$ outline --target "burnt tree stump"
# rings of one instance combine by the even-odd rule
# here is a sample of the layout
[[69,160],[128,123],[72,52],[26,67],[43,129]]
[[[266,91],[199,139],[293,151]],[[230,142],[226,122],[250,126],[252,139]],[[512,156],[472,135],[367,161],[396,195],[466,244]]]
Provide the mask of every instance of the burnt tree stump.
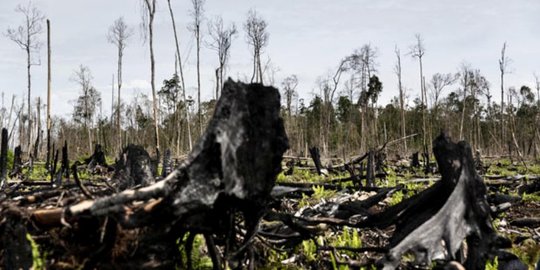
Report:
[[[253,264],[245,255],[252,238],[256,232],[257,225],[271,199],[271,191],[281,167],[282,156],[288,146],[288,142],[280,113],[280,97],[277,89],[259,84],[250,84],[236,83],[229,79],[225,84],[214,114],[207,129],[184,163],[177,168],[163,180],[149,186],[133,190],[126,190],[120,193],[92,201],[85,201],[64,209],[66,220],[73,223],[85,216],[100,217],[106,216],[113,217],[123,228],[140,228],[151,224],[140,237],[138,248],[124,258],[127,268],[149,265],[153,267],[171,268],[177,261],[178,248],[177,241],[187,232],[206,235],[209,250],[215,250],[214,242],[225,250],[225,254],[213,253],[224,258],[213,258],[217,261],[228,261],[228,265],[239,265],[248,261]],[[125,157],[123,163],[130,160],[127,156],[142,152],[141,148],[129,146],[124,151]],[[243,234],[237,234],[238,225],[244,227]],[[145,154],[144,163],[149,165],[149,158]],[[214,269],[221,269],[225,265],[215,265]],[[141,166],[132,164],[133,168]],[[237,223],[239,218],[244,221]],[[130,204],[136,201],[140,203]]]
[[18,176],[22,174],[22,159],[21,157],[22,153],[21,146],[19,145],[15,147],[14,152],[14,159],[12,169],[10,173],[10,177],[13,177]]
[[499,238],[491,224],[490,208],[487,199],[487,190],[482,179],[475,170],[474,162],[471,149],[468,143],[464,142],[454,143],[446,135],[442,134],[433,142],[433,149],[442,179],[424,191],[399,203],[376,215],[370,217],[363,221],[359,226],[384,228],[395,224],[395,232],[390,240],[388,253],[378,262],[383,269],[394,269],[399,265],[401,257],[408,252],[412,252],[415,257],[415,264],[424,266],[429,265],[436,255],[442,255],[448,260],[460,260],[458,254],[461,249],[464,239],[467,244],[467,259],[462,263],[468,269],[484,269],[486,261],[498,248]]
[[124,148],[115,166],[115,171],[113,175],[113,180],[117,182],[119,190],[122,190],[140,185],[145,186],[154,183],[154,179],[152,169],[152,161],[147,151],[141,146],[130,144]]
[[322,175],[322,164],[320,158],[320,152],[318,147],[310,147],[309,150],[310,155],[313,161],[318,175]]
[[0,155],[0,189],[2,189],[4,185],[4,184],[7,180],[7,163],[8,143],[8,132],[6,128],[3,128],[1,134]]
[[89,158],[85,159],[85,163],[87,164],[89,169],[92,170],[98,165],[100,166],[107,167],[107,163],[105,158],[105,154],[102,148],[102,144],[96,144],[93,153]]

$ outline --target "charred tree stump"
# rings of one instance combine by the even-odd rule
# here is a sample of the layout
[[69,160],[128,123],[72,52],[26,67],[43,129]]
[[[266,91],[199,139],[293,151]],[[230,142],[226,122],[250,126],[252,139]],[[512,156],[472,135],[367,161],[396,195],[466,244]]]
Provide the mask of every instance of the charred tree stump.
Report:
[[10,175],[10,177],[14,177],[22,174],[22,159],[21,157],[22,153],[21,146],[19,145],[15,147],[14,153],[14,157],[13,166]]
[[498,237],[491,224],[490,208],[486,198],[487,190],[482,180],[475,171],[472,153],[469,145],[465,142],[454,143],[443,134],[434,141],[434,153],[443,179],[424,191],[389,208],[381,213],[368,218],[359,226],[376,227],[387,227],[396,224],[395,232],[390,240],[389,251],[379,263],[383,269],[394,269],[399,265],[401,257],[408,252],[413,252],[417,265],[428,265],[438,255],[442,255],[448,260],[456,260],[463,241],[467,241],[467,258],[463,265],[468,269],[484,269],[486,261],[497,248],[497,241]]
[[96,166],[100,166],[107,167],[107,163],[105,158],[105,154],[102,148],[102,144],[97,144],[96,143],[93,154],[88,158],[84,160],[90,170],[94,170]]
[[170,149],[167,149],[164,154],[163,157],[163,165],[161,175],[163,178],[165,177],[172,172],[173,168],[173,162],[171,158],[171,153]]
[[134,187],[139,185],[146,186],[154,183],[154,179],[152,169],[153,167],[151,158],[147,151],[141,146],[134,145],[130,144],[123,150],[115,166],[115,172],[112,179],[117,182],[118,188],[121,190]]
[[374,162],[375,157],[374,150],[372,149],[370,149],[368,153],[368,155],[366,167],[366,186],[369,187],[374,187],[375,185],[375,167]]
[[8,142],[8,132],[6,128],[3,128],[1,134],[0,156],[0,189],[2,189],[4,185],[7,180],[7,162]]
[[3,258],[2,267],[4,269],[31,269],[33,263],[32,248],[27,237],[27,231],[23,214],[17,209],[10,207],[1,212],[2,216],[6,220],[0,229],[2,233],[0,236],[0,247],[2,247]]
[[67,140],[66,142],[65,140],[64,145],[62,148],[62,155],[61,166],[60,177],[63,175],[68,181],[70,178],[70,170],[68,154],[68,149]]
[[309,148],[309,152],[312,159],[315,165],[318,175],[322,175],[322,164],[320,158],[320,152],[318,147],[311,147],[313,148]]
[[426,149],[423,154],[422,153],[424,164],[424,174],[426,175],[430,173],[432,171],[430,161],[429,153]]
[[[280,114],[279,93],[277,89],[256,84],[247,85],[229,80],[225,85],[208,128],[183,164],[160,182],[135,190],[126,190],[115,195],[73,205],[65,209],[66,222],[82,222],[81,217],[113,217],[124,228],[138,228],[147,226],[135,252],[126,258],[133,266],[170,267],[177,261],[175,257],[178,252],[177,240],[186,232],[213,236],[216,245],[221,246],[225,253],[220,261],[226,262],[233,268],[240,266],[248,260],[246,252],[256,231],[258,221],[266,211],[266,206],[272,199],[270,194],[281,167],[282,156],[288,146],[288,142]],[[123,152],[129,154],[129,149],[136,149],[132,146]],[[239,225],[244,233],[238,234]],[[239,217],[243,222],[238,223]]]

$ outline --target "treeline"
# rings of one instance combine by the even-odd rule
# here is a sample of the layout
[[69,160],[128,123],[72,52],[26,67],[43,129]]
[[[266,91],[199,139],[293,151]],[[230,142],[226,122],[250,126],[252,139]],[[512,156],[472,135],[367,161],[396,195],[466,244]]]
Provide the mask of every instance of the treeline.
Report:
[[[417,151],[428,153],[431,148],[430,142],[445,128],[452,137],[468,140],[474,149],[485,155],[537,156],[540,136],[537,128],[540,114],[540,83],[538,77],[534,86],[506,87],[504,77],[507,72],[509,59],[505,54],[506,44],[503,45],[499,62],[500,82],[489,83],[480,70],[464,63],[456,73],[433,72],[425,76],[422,63],[425,53],[424,42],[419,34],[407,51],[402,53],[396,45],[394,70],[397,82],[382,82],[378,76],[378,49],[369,43],[339,60],[333,73],[318,78],[316,95],[310,100],[299,98],[298,77],[292,74],[280,82],[275,82],[273,69],[260,61],[269,40],[266,21],[254,10],[250,10],[243,25],[246,40],[251,49],[252,67],[251,82],[273,84],[282,92],[282,113],[290,143],[289,154],[307,155],[309,147],[319,147],[323,156],[347,157],[389,143],[387,150],[404,156]],[[151,95],[139,93],[131,100],[121,99],[122,79],[122,56],[134,31],[120,18],[113,23],[108,31],[108,40],[118,52],[116,79],[113,84],[110,116],[103,113],[101,93],[95,88],[91,71],[86,65],[79,65],[70,78],[79,88],[79,97],[75,100],[71,118],[50,117],[50,106],[39,98],[31,103],[31,56],[37,52],[44,16],[34,6],[19,6],[16,11],[22,14],[27,23],[7,31],[5,35],[27,51],[28,94],[20,106],[13,97],[10,104],[1,103],[0,121],[4,127],[8,127],[11,145],[22,145],[25,153],[40,159],[46,155],[47,141],[51,148],[58,148],[67,140],[71,153],[78,156],[91,153],[96,143],[101,144],[112,157],[129,143],[139,144],[158,152],[169,148],[177,157],[188,153],[203,131],[212,114],[226,74],[230,48],[238,32],[235,24],[226,25],[220,17],[210,20],[204,18],[204,0],[192,0],[192,23],[188,26],[195,38],[197,49],[197,97],[186,96],[183,65],[171,2],[167,1],[175,43],[170,46],[176,47],[175,66],[170,78],[160,83],[155,81],[152,41],[155,0],[143,0],[142,20],[150,51]],[[207,24],[207,48],[216,51],[218,64],[215,70],[215,78],[201,78],[199,69],[201,38],[204,20]],[[418,61],[420,89],[407,91],[401,81],[401,57],[412,57]],[[214,99],[207,101],[201,100],[200,79],[216,80]],[[378,103],[382,91],[392,92],[395,97],[386,105]],[[501,100],[493,100],[492,95],[500,85]],[[48,53],[49,64],[51,53],[49,46]]]

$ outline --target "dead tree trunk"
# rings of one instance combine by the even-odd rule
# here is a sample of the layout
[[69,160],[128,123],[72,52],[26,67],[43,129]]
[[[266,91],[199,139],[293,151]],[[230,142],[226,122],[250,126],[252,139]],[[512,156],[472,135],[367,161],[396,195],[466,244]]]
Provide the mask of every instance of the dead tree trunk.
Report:
[[2,128],[1,136],[0,157],[0,190],[2,189],[7,180],[7,163],[8,141],[8,132],[6,128]]
[[[66,142],[65,140],[64,145],[62,148],[62,154],[61,167],[60,176],[61,178],[63,174],[68,181],[70,177],[70,170],[68,154],[68,149],[67,140]],[[57,158],[55,158],[55,163],[57,162]],[[56,169],[56,164],[55,167]]]
[[313,147],[309,149],[309,151],[310,155],[314,163],[318,175],[322,175],[322,164],[321,164],[319,148],[317,147]]
[[22,157],[21,159],[22,152],[21,147],[19,144],[16,148],[15,146],[14,155],[14,159],[12,169],[10,175],[10,177],[13,177],[21,174],[22,172]]

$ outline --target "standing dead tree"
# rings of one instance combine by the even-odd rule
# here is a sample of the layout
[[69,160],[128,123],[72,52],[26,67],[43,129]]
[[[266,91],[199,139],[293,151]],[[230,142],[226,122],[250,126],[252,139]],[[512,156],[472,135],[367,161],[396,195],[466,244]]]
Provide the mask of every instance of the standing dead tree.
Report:
[[50,26],[50,22],[47,18],[46,24],[47,22],[47,81],[47,112],[46,119],[47,135],[46,133],[47,139],[47,143],[46,162],[45,166],[48,171],[50,170],[51,154],[51,124],[52,126],[51,119],[51,72],[52,74],[51,65],[51,45]]
[[[402,75],[401,60],[401,56],[399,48],[398,49],[396,45],[395,52],[397,59],[396,65],[394,70],[398,78],[399,99],[400,107],[401,129],[401,133],[402,137],[406,137],[406,132],[405,111],[405,105],[404,101],[405,97],[404,91],[402,83]],[[404,152],[407,153],[407,142],[408,141],[404,140]]]
[[109,29],[108,35],[107,37],[108,41],[116,47],[118,51],[117,66],[117,92],[116,121],[117,136],[118,142],[118,147],[122,147],[121,117],[121,113],[120,111],[121,105],[121,98],[122,76],[122,62],[124,50],[126,48],[128,39],[133,35],[133,31],[124,21],[123,17],[119,17],[113,24]]
[[215,50],[218,54],[219,66],[216,71],[216,91],[215,96],[217,100],[219,96],[219,89],[223,88],[223,83],[225,71],[230,53],[230,48],[233,40],[237,33],[236,27],[234,23],[227,27],[224,26],[223,20],[221,17],[217,17],[208,24],[209,34],[212,40],[208,45],[211,49]]
[[27,98],[27,112],[28,122],[26,136],[26,142],[27,150],[30,151],[32,123],[31,120],[31,65],[39,65],[39,61],[35,62],[32,58],[33,53],[38,53],[41,46],[42,45],[38,38],[42,31],[42,23],[44,19],[44,15],[29,1],[27,5],[18,5],[15,10],[16,12],[21,13],[24,17],[24,23],[16,28],[9,28],[6,33],[6,36],[18,45],[22,49],[26,52],[27,60],[26,58],[27,70],[27,91],[28,89]]
[[92,85],[92,80],[93,78],[90,69],[86,66],[80,65],[78,69],[74,71],[74,75],[70,79],[79,85],[81,89],[81,94],[78,98],[75,103],[73,116],[76,121],[83,124],[83,129],[86,130],[88,138],[88,152],[92,151],[92,142],[93,140],[91,131],[95,114],[96,114],[97,110],[101,103],[101,98],[100,94]]
[[244,29],[246,33],[247,43],[252,47],[253,51],[253,74],[250,82],[263,83],[263,75],[261,61],[261,54],[264,48],[268,44],[269,35],[266,30],[267,24],[265,20],[260,17],[254,9],[251,9],[248,13],[247,19],[244,25]]
[[204,14],[204,4],[205,0],[192,0],[193,9],[191,13],[193,20],[192,24],[187,28],[194,33],[196,41],[197,59],[197,92],[198,112],[199,130],[199,134],[202,135],[203,126],[202,119],[201,94],[200,66],[200,53],[201,33],[200,29]]
[[156,10],[156,0],[144,0],[143,6],[144,10],[142,13],[142,24],[148,31],[143,31],[145,40],[147,37],[149,42],[150,57],[151,77],[152,101],[153,112],[154,130],[154,141],[156,149],[156,155],[159,159],[159,149],[160,145],[159,132],[158,106],[155,85],[155,64],[153,42],[153,23]]
[[[185,82],[183,72],[183,67],[181,55],[180,51],[178,34],[177,33],[175,19],[173,11],[170,0],[168,0],[168,5],[169,11],[171,18],[172,26],[175,40],[176,56],[177,61],[179,70],[179,76],[182,89],[183,99],[184,104],[186,104],[185,107],[186,125],[187,129],[188,143],[189,149],[191,152],[192,148],[191,123],[189,112],[187,104]],[[181,122],[177,120],[179,126]],[[178,125],[178,130],[180,128]],[[179,142],[176,144],[179,145]]]
[[423,154],[426,166],[429,163],[429,157],[427,141],[428,130],[426,124],[426,103],[427,101],[424,80],[422,59],[425,53],[425,49],[424,45],[423,40],[420,34],[415,34],[416,43],[412,46],[411,46],[409,54],[414,58],[418,59],[419,66],[420,82],[421,103],[422,115],[422,119],[423,149]]
[[511,61],[506,55],[506,42],[504,42],[501,51],[501,57],[499,60],[500,79],[501,85],[500,83],[501,93],[501,111],[500,115],[501,119],[500,118],[501,126],[501,132],[500,136],[502,145],[505,145],[506,141],[506,132],[504,112],[505,107],[504,98],[504,76],[508,71],[508,65],[509,65]]

